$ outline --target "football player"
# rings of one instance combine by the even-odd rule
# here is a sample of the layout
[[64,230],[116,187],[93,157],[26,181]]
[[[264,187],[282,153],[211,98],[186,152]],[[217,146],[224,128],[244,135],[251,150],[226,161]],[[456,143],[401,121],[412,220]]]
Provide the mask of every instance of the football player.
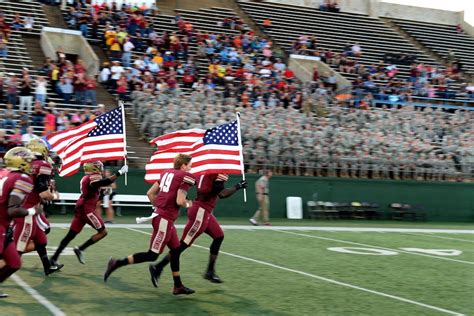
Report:
[[153,233],[151,237],[149,250],[145,252],[136,253],[122,259],[116,259],[110,258],[104,276],[104,282],[106,282],[111,273],[120,267],[131,264],[135,264],[145,262],[155,261],[164,250],[165,246],[168,246],[171,255],[170,262],[174,283],[173,294],[178,295],[183,294],[187,295],[196,292],[189,288],[185,287],[182,283],[179,270],[180,244],[174,223],[178,216],[180,206],[188,208],[192,206],[192,202],[186,199],[188,189],[195,184],[195,180],[189,172],[191,168],[191,156],[183,154],[178,154],[174,160],[174,168],[165,171],[160,175],[160,180],[154,183],[147,193],[150,202],[155,206],[155,210],[150,219],[152,219]]
[[80,188],[81,194],[75,206],[74,217],[71,223],[70,228],[66,236],[62,239],[58,248],[50,260],[52,265],[58,265],[57,261],[61,253],[66,247],[81,231],[86,223],[98,232],[92,236],[84,243],[80,246],[73,249],[76,256],[81,264],[85,264],[84,251],[90,246],[101,240],[107,235],[107,231],[105,227],[104,222],[101,216],[95,213],[96,204],[97,204],[101,187],[110,185],[120,176],[128,172],[128,167],[126,164],[114,174],[109,177],[103,177],[104,166],[101,161],[86,162],[83,167],[85,174],[80,183]]
[[[0,258],[3,262],[0,271],[0,284],[21,267],[21,259],[19,253],[17,252],[10,223],[13,218],[18,217],[32,216],[36,214],[36,208],[31,208],[27,209],[22,206],[24,200],[33,191],[33,181],[29,174],[31,161],[35,158],[29,149],[22,147],[16,147],[7,151],[4,157],[5,169],[0,169]],[[0,298],[9,296],[0,292]]]
[[[203,277],[208,280],[214,283],[222,283],[222,280],[215,274],[215,263],[222,243],[224,238],[224,233],[213,213],[219,198],[227,198],[231,196],[239,190],[247,187],[247,181],[243,180],[231,187],[225,189],[224,184],[228,179],[228,176],[224,174],[205,174],[198,177],[197,196],[192,206],[188,211],[188,219],[181,238],[180,247],[181,252],[191,246],[195,239],[199,237],[202,233],[208,234],[213,240],[210,247],[209,261],[207,269]],[[164,267],[169,263],[170,255],[164,258],[156,265],[150,264],[149,269],[153,285],[157,287],[158,280]]]
[[34,182],[34,189],[25,199],[23,208],[34,208],[38,211],[34,216],[30,216],[15,218],[14,223],[14,239],[20,256],[24,253],[36,250],[40,258],[43,265],[45,276],[61,269],[63,265],[51,265],[46,251],[47,239],[46,234],[49,233],[49,222],[41,211],[42,207],[42,202],[51,201],[55,198],[50,188],[50,181],[53,174],[53,167],[48,160],[49,151],[45,143],[38,139],[32,139],[26,146],[33,154],[35,158],[30,165],[30,173]]

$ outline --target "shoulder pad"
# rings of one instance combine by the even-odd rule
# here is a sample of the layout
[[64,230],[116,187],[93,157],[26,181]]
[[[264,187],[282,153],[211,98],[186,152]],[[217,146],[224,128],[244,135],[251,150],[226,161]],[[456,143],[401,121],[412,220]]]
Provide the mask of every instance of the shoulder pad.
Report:
[[102,179],[102,176],[99,174],[92,174],[89,176],[90,182],[93,182],[98,181]]
[[215,180],[216,181],[221,181],[225,182],[228,181],[229,177],[228,175],[224,174],[218,174]]
[[195,185],[195,181],[194,177],[189,173],[186,173],[183,178],[183,182],[187,183],[191,185]]

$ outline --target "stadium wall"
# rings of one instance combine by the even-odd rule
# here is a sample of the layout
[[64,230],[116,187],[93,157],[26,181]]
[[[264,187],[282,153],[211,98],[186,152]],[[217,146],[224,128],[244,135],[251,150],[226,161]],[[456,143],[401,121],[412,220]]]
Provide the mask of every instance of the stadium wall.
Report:
[[[463,24],[463,28],[471,32],[472,26],[464,21],[464,15],[462,11],[458,12],[434,9],[396,4],[378,0],[340,0],[339,2],[342,12],[364,14],[376,17],[399,18],[409,20],[452,25]],[[269,2],[287,4],[318,8],[321,3],[321,0],[265,0]]]
[[[380,205],[380,212],[389,215],[389,203],[400,203],[424,206],[428,221],[447,221],[470,222],[474,221],[474,184],[468,183],[435,182],[421,181],[394,181],[380,180],[284,176],[274,176],[270,182],[270,204],[271,218],[286,218],[286,196],[298,196],[303,197],[304,213],[307,218],[306,202],[313,199],[313,194],[317,193],[318,200],[325,201],[349,202],[354,201],[376,203]],[[254,184],[259,175],[249,174],[247,178],[249,182],[249,187],[247,192],[248,202],[243,203],[243,194],[240,192],[228,199],[220,202],[215,212],[217,217],[239,217],[248,218],[252,216],[257,207]],[[144,170],[131,170],[128,176],[128,186],[125,186],[123,177],[117,181],[117,193],[145,195],[150,185],[143,181],[144,175]],[[80,173],[72,177],[56,179],[60,192],[79,193],[79,181],[84,174]],[[134,215],[151,213],[149,209],[141,208],[133,211]],[[239,177],[233,175],[227,185],[229,186],[237,183]],[[190,194],[194,196],[193,188]],[[127,208],[124,213],[129,213]]]

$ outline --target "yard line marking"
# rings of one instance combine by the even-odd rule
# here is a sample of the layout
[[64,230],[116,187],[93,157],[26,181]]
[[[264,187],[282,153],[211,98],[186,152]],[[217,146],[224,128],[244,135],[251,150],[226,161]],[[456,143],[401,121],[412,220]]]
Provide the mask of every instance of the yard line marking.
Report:
[[[401,232],[424,233],[445,233],[474,234],[474,230],[460,229],[435,229],[413,228],[395,228],[373,227],[331,227],[309,226],[253,226],[249,225],[221,225],[222,229],[237,230],[273,230],[280,231],[278,230],[293,231],[320,231],[343,232]],[[106,228],[151,228],[151,224],[106,224]],[[69,228],[71,223],[53,223],[50,227],[57,228]],[[180,229],[184,228],[185,224],[178,224],[174,226]]]
[[278,231],[276,232],[290,234],[299,236],[319,239],[332,241],[339,242],[356,245],[361,246],[381,249],[386,250],[395,251],[408,254],[429,257],[444,260],[467,264],[474,265],[474,262],[467,261],[449,258],[420,253],[407,251],[399,249],[394,248],[390,248],[378,246],[349,241],[331,238],[310,235],[291,232],[285,231]]
[[15,274],[10,277],[15,281],[15,282],[27,292],[35,299],[41,304],[45,307],[55,316],[63,316],[67,315],[56,306],[38,292],[19,277],[19,276]]
[[[420,306],[437,311],[446,313],[451,315],[464,316],[464,314],[419,302],[401,297],[361,287],[320,276],[297,270],[278,265],[263,261],[223,251],[219,251],[220,254],[224,254],[233,257],[252,262],[264,265],[286,271],[291,272],[305,276],[324,281],[334,284],[366,292],[377,295],[394,299],[400,301]],[[151,233],[131,228],[126,229],[148,235],[152,235]],[[194,247],[200,248],[205,250],[209,250],[209,248],[195,244],[193,244],[193,248]]]
[[474,243],[474,240],[469,240],[457,238],[448,237],[440,236],[429,234],[422,234],[405,232],[406,233],[402,233],[405,234],[418,236],[434,238],[451,240],[458,241],[473,243]]

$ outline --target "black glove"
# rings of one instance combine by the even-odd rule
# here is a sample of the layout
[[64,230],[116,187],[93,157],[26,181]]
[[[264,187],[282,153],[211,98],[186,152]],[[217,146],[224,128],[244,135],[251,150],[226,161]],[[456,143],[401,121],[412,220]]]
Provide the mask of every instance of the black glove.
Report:
[[248,184],[246,180],[241,180],[240,182],[235,185],[235,187],[237,190],[242,189],[243,189],[247,188]]

